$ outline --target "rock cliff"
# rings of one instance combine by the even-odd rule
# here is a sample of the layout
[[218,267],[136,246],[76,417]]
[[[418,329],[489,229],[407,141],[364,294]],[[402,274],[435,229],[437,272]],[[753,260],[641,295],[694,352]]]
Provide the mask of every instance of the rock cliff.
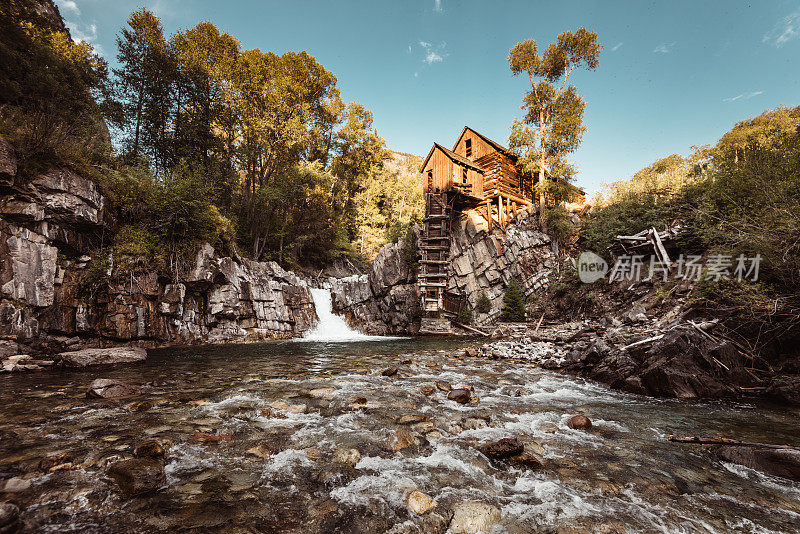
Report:
[[115,225],[107,200],[94,183],[65,168],[56,168],[33,177],[19,176],[13,148],[0,137],[0,340],[3,358],[23,353],[57,353],[68,350],[117,344],[152,346],[172,343],[225,342],[301,335],[315,324],[317,319],[308,283],[272,262],[264,263],[218,256],[208,243],[200,247],[188,274],[172,280],[149,268],[135,270],[129,277],[112,276],[114,258],[109,262],[107,245]]

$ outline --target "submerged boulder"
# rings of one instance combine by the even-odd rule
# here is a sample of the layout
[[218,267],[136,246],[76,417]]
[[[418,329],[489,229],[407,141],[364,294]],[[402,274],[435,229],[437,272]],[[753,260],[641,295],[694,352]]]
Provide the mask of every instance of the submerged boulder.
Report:
[[149,458],[135,458],[114,463],[107,469],[107,475],[115,481],[120,492],[130,496],[134,496],[152,492],[157,490],[166,484],[166,479],[163,461]]
[[98,365],[105,365],[140,362],[146,360],[147,354],[145,349],[138,347],[113,347],[109,348],[94,348],[68,352],[63,352],[58,355],[61,362],[68,367],[77,367],[79,368]]
[[589,430],[592,428],[592,424],[591,420],[587,417],[582,415],[576,415],[571,417],[567,420],[567,424],[568,428],[578,430]]
[[101,398],[105,399],[120,398],[135,396],[141,394],[141,388],[115,379],[95,379],[89,386],[87,393],[87,397],[92,398]]
[[720,460],[738,464],[770,475],[784,478],[795,481],[800,482],[800,450],[794,449],[780,449],[761,447],[720,446],[712,449],[713,454]]
[[4,503],[0,503],[0,533],[4,534],[8,533],[9,534],[17,532],[21,526],[19,520],[19,509],[15,504],[3,502]]

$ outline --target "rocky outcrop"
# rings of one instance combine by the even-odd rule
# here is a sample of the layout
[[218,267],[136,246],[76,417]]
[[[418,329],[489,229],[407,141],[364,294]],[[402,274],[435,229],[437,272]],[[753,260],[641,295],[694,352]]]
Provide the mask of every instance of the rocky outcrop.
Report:
[[401,239],[396,243],[391,243],[383,246],[371,266],[369,274],[352,276],[343,278],[331,278],[325,281],[325,285],[331,288],[333,297],[332,301],[334,311],[344,315],[351,325],[369,334],[379,335],[388,334],[414,334],[419,328],[419,319],[418,292],[414,271],[409,265],[404,253],[405,241]]
[[451,246],[451,259],[447,290],[465,295],[474,309],[481,293],[485,293],[491,302],[491,309],[487,314],[477,317],[478,321],[496,318],[501,312],[505,289],[513,278],[520,282],[527,296],[545,287],[555,260],[551,251],[549,237],[539,230],[534,216],[528,211],[521,212],[514,223],[502,228],[497,226],[489,233],[486,221],[474,211],[466,213],[460,224],[454,225]]
[[[184,275],[167,279],[160,273],[129,260],[112,257],[108,246],[116,226],[107,201],[95,183],[66,168],[54,168],[35,176],[20,176],[13,148],[0,136],[0,338],[3,368],[23,369],[30,364],[7,359],[20,354],[61,353],[58,359],[62,364],[76,367],[131,359],[125,355],[75,350],[124,344],[144,346],[239,341],[298,336],[313,327],[317,320],[309,287],[304,280],[274,263],[219,256],[211,245],[203,243]],[[388,277],[387,282],[394,283],[397,277]]]
[[[486,222],[477,212],[469,211],[453,225],[448,276],[448,290],[466,297],[470,305],[475,308],[480,295],[485,292],[491,304],[490,312],[476,316],[479,322],[494,319],[501,313],[505,288],[512,279],[518,279],[528,295],[544,287],[554,261],[550,248],[549,237],[538,230],[534,218],[527,212],[521,212],[516,222],[504,228],[495,227],[490,233]],[[401,239],[398,243],[385,245],[372,263],[369,274],[329,280],[325,282],[333,292],[334,310],[345,315],[350,324],[368,333],[379,334],[395,333],[414,334],[418,331],[420,316],[418,288],[413,268],[409,266],[405,242]]]
[[800,450],[789,448],[745,447],[736,446],[718,446],[712,449],[713,455],[720,460],[737,464],[772,475],[800,482]]
[[731,343],[713,341],[692,327],[678,327],[666,333],[653,343],[627,348],[610,345],[600,337],[589,343],[580,342],[565,357],[562,366],[566,371],[606,383],[615,389],[660,397],[667,397],[687,399],[702,398],[735,397],[742,394],[737,385],[746,379],[740,356]]

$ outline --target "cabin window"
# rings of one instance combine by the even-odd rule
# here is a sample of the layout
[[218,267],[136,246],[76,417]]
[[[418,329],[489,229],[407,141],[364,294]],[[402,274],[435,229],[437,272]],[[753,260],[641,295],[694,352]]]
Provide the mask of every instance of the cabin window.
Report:
[[462,179],[463,183],[467,183],[468,179],[468,169],[465,167],[463,167],[462,170]]
[[433,170],[431,169],[427,171],[427,188],[429,192],[433,189]]
[[471,157],[472,155],[472,146],[471,139],[466,139],[465,141],[466,153],[466,157]]

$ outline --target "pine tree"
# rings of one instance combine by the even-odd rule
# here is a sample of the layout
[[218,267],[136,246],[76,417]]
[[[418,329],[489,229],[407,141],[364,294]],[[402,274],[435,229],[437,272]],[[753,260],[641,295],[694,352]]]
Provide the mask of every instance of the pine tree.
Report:
[[526,315],[526,300],[520,284],[516,280],[512,280],[508,285],[504,296],[503,317],[504,321],[517,322],[524,322]]

